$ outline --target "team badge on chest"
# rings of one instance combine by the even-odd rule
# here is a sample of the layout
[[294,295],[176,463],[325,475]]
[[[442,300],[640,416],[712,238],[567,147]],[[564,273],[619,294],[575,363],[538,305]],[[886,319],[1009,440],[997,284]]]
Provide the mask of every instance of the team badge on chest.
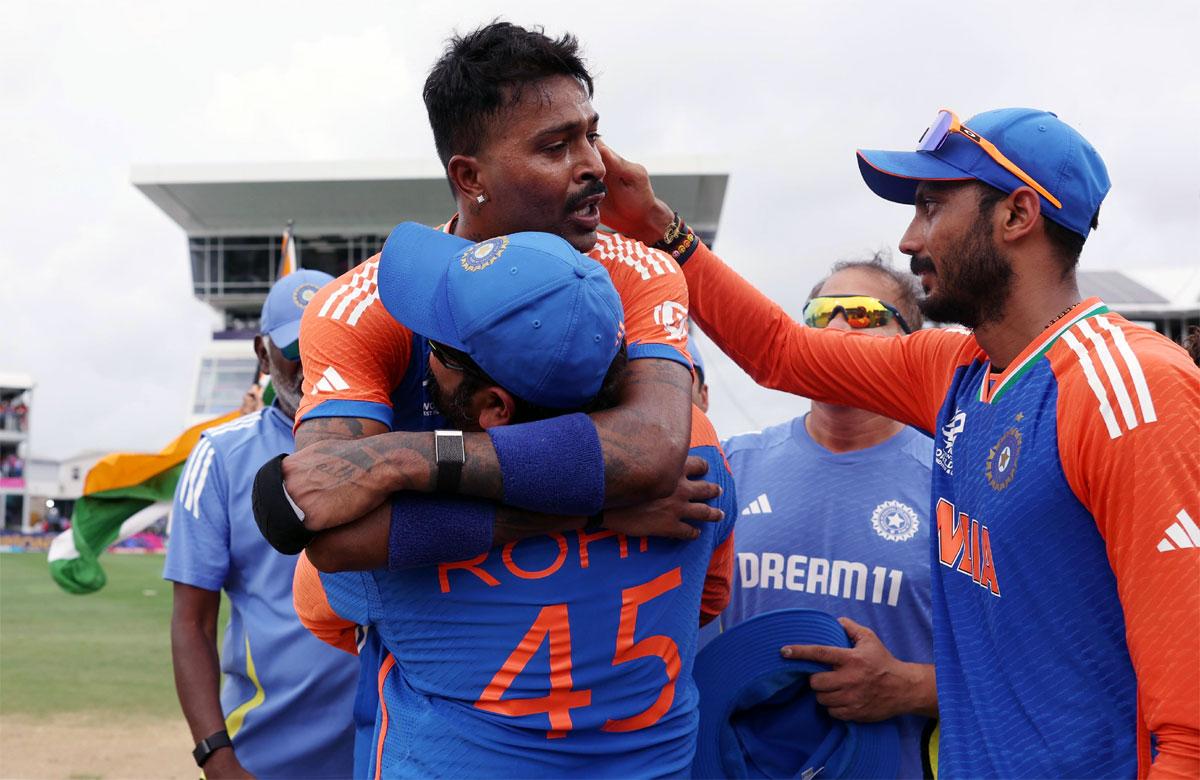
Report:
[[920,521],[916,512],[910,507],[898,501],[888,500],[877,506],[871,515],[871,524],[878,535],[890,541],[898,542],[912,539],[919,530]]
[[1018,463],[1022,441],[1022,434],[1015,428],[1009,428],[989,451],[987,458],[985,471],[987,479],[993,489],[999,491],[1005,489],[1013,480]]

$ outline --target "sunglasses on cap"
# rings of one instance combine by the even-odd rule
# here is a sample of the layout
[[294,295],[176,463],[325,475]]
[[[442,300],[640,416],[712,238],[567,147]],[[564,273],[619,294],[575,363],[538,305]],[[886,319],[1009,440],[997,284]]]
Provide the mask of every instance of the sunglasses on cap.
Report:
[[992,143],[962,124],[955,113],[947,109],[941,109],[933,122],[924,132],[918,142],[918,151],[937,152],[951,134],[959,134],[976,144],[998,164],[1037,192],[1057,208],[1062,209],[1062,203],[1033,178],[1008,158]]
[[882,327],[895,320],[905,333],[912,333],[911,329],[897,309],[890,305],[874,297],[862,295],[846,295],[844,296],[821,296],[810,299],[804,307],[803,314],[805,323],[811,327],[826,328],[837,314],[841,313],[852,328],[859,329]]

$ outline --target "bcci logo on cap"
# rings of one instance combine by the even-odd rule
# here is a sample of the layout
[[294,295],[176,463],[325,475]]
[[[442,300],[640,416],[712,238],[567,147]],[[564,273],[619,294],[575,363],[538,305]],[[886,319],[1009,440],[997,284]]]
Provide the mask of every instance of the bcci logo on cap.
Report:
[[318,291],[319,289],[315,284],[301,284],[293,293],[293,301],[298,308],[304,308]]
[[479,243],[467,248],[460,256],[460,263],[463,269],[469,272],[475,272],[485,269],[493,264],[503,254],[510,240],[506,237],[498,237]]

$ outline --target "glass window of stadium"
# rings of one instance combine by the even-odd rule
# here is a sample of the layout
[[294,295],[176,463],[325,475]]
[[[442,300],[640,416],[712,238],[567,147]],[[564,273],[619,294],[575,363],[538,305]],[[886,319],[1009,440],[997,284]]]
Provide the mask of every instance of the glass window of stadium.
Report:
[[[220,297],[242,294],[265,294],[277,276],[281,257],[281,239],[275,236],[237,237],[189,237],[194,293],[203,298]],[[326,235],[296,238],[299,262],[302,267],[326,272],[338,276],[378,252],[387,236],[377,234],[356,235]]]
[[252,357],[206,357],[202,359],[193,409],[193,415],[221,415],[239,408],[244,394],[252,386],[257,374],[257,360]]

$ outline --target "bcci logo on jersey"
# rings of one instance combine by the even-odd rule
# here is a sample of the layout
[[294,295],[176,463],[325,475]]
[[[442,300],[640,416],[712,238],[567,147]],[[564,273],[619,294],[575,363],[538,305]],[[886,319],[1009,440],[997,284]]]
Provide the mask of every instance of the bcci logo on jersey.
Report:
[[871,516],[871,524],[877,534],[883,538],[894,542],[907,541],[913,538],[919,529],[920,523],[919,517],[913,509],[899,501],[888,500],[876,507]]
[[941,431],[942,445],[937,448],[935,454],[935,460],[939,467],[948,475],[953,475],[953,451],[955,440],[965,427],[966,413],[959,409]]
[[1022,442],[1022,434],[1015,428],[1010,428],[1003,434],[999,440],[989,451],[986,463],[986,476],[989,483],[994,490],[1000,491],[1007,487],[1014,478]]
[[460,256],[460,263],[463,269],[470,272],[480,271],[490,266],[502,255],[510,240],[506,235],[479,243],[465,250]]

